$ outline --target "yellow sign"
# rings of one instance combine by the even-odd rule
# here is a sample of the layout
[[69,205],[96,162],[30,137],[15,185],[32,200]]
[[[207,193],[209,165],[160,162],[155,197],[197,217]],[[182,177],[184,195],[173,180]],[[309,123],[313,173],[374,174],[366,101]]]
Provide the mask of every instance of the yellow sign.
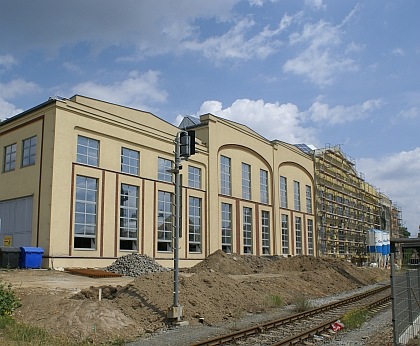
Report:
[[3,241],[3,246],[11,246],[12,242],[12,236],[4,236]]

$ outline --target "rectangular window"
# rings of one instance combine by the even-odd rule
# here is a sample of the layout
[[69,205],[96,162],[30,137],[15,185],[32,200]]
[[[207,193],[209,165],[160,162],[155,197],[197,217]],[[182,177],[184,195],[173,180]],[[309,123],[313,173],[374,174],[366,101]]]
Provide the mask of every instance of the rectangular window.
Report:
[[22,164],[22,167],[33,165],[35,164],[36,152],[36,147],[37,137],[35,136],[28,139],[25,139],[23,142]]
[[287,205],[287,179],[284,177],[280,176],[280,203],[281,208],[285,208],[289,207]]
[[122,147],[121,150],[121,172],[134,175],[139,175],[139,152],[134,150],[129,149]]
[[136,251],[138,248],[137,244],[138,240],[138,187],[125,184],[121,184],[120,201],[120,250],[132,250]]
[[194,197],[189,197],[189,252],[194,253],[201,253],[201,199]]
[[261,217],[262,233],[262,253],[265,254],[270,254],[270,237],[269,216],[269,212],[267,211],[262,211]]
[[164,159],[159,157],[158,160],[158,180],[168,182],[172,182],[172,173],[171,173],[167,171],[172,169],[172,161],[170,160]]
[[261,203],[269,204],[268,203],[268,172],[264,170],[260,169],[260,197]]
[[172,229],[173,225],[172,221],[173,217],[172,208],[172,193],[163,191],[158,191],[158,221],[157,225],[158,227],[157,231],[158,237],[157,250],[164,252],[172,252]]
[[311,214],[312,212],[312,197],[311,186],[306,185],[306,209],[307,213]]
[[314,242],[313,225],[313,220],[309,218],[307,228],[308,226],[308,253],[309,255],[313,255],[314,253]]
[[288,215],[283,214],[281,215],[282,219],[282,253],[285,254],[289,254],[289,232],[288,219]]
[[191,166],[188,166],[188,186],[192,188],[195,188],[200,189],[201,187],[201,170],[202,169]]
[[301,219],[300,217],[296,217],[295,221],[295,225],[296,243],[296,255],[298,255],[302,254],[302,234],[301,223]]
[[221,209],[222,235],[222,251],[229,254],[232,253],[232,205],[230,204],[222,203],[221,205],[222,211]]
[[4,154],[4,162],[3,171],[6,172],[11,171],[15,169],[16,155],[16,143],[5,147]]
[[98,166],[99,152],[99,141],[89,138],[82,136],[78,136],[77,149],[77,162],[80,163],[89,165],[94,166]]
[[220,156],[220,161],[221,181],[221,194],[228,195],[232,194],[231,193],[231,165],[230,158],[224,156]]
[[247,207],[243,207],[243,250],[244,254],[252,254],[252,209]]
[[294,210],[298,211],[302,210],[300,208],[300,183],[296,181],[294,181]]
[[76,176],[75,214],[74,235],[74,249],[95,249],[96,247],[97,211],[97,179],[81,176]]
[[252,199],[251,198],[251,166],[247,164],[243,163],[242,164],[242,198],[248,200]]

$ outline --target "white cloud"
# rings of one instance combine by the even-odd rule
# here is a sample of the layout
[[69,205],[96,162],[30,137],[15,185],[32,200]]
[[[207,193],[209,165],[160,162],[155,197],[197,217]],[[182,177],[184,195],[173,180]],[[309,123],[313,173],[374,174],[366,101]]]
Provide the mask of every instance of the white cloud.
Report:
[[5,119],[13,116],[22,112],[24,110],[22,109],[16,108],[14,105],[6,101],[2,98],[0,96],[0,120],[4,120]]
[[31,82],[27,82],[22,79],[16,79],[6,83],[0,83],[0,94],[3,99],[9,99],[14,98],[20,95],[24,95],[25,94],[38,92],[40,89],[35,83]]
[[363,119],[367,117],[375,110],[379,109],[383,103],[383,99],[372,99],[356,105],[346,107],[342,105],[339,105],[332,108],[327,104],[317,101],[313,103],[309,109],[305,112],[308,117],[312,120],[316,122],[323,122],[327,123],[331,125],[340,124],[347,122],[354,121],[359,119]]
[[185,41],[182,46],[188,50],[202,52],[208,58],[218,61],[226,59],[246,59],[256,58],[263,59],[277,51],[281,45],[281,41],[275,38],[292,23],[294,17],[284,15],[277,28],[271,31],[268,26],[249,39],[245,36],[256,23],[252,18],[248,17],[243,19],[238,22],[227,32],[222,35],[209,38],[201,42],[197,40]]
[[325,9],[326,7],[322,0],[305,0],[305,4],[310,7],[312,7],[316,9]]
[[316,144],[315,131],[313,128],[307,128],[303,127],[301,115],[297,106],[293,104],[266,103],[262,100],[255,101],[247,99],[238,99],[230,106],[224,109],[221,102],[217,101],[207,101],[203,103],[197,115],[208,113],[246,125],[261,135],[270,140],[276,139],[293,144],[303,142]]
[[9,54],[5,54],[7,55],[0,55],[0,66],[4,66],[7,70],[8,69],[13,65],[17,64],[17,62],[13,56]]
[[70,72],[73,72],[77,74],[81,75],[83,74],[83,70],[76,64],[72,62],[65,62],[62,64],[64,68]]
[[355,61],[345,56],[357,46],[354,42],[341,52],[337,47],[341,46],[343,33],[342,25],[347,22],[357,9],[357,6],[347,17],[342,24],[335,26],[322,20],[315,24],[306,24],[301,32],[296,32],[290,35],[290,46],[303,46],[305,47],[295,58],[287,60],[283,67],[284,72],[291,72],[300,75],[307,76],[312,83],[322,86],[332,84],[337,74],[352,71],[357,71],[358,67]]
[[233,6],[240,0],[218,0],[206,1],[184,0],[172,1],[160,0],[146,1],[128,0],[124,2],[124,6],[113,0],[74,0],[70,2],[51,0],[30,0],[23,6],[18,2],[8,2],[3,4],[0,13],[0,32],[13,32],[13,35],[1,35],[0,42],[2,49],[12,53],[36,49],[42,51],[51,57],[58,53],[59,48],[66,46],[70,47],[80,42],[84,43],[93,52],[98,53],[109,46],[127,46],[127,44],[136,46],[139,54],[157,54],[163,52],[175,51],[179,45],[181,41],[191,36],[195,28],[194,23],[197,19],[203,19],[214,18],[219,21],[226,21],[231,19]]
[[150,70],[142,74],[137,71],[133,71],[129,74],[128,78],[120,82],[116,82],[111,85],[104,85],[98,84],[92,81],[81,83],[73,87],[72,91],[77,94],[81,94],[89,97],[96,98],[123,105],[136,108],[146,109],[150,110],[150,104],[157,103],[162,103],[166,101],[167,96],[167,92],[159,87],[159,78],[160,72]]
[[403,151],[399,153],[386,156],[379,159],[363,158],[357,161],[357,170],[365,174],[366,181],[378,187],[384,193],[395,203],[402,208],[403,221],[406,222],[406,226],[412,235],[416,236],[420,222],[420,201],[418,197],[420,194],[420,163],[420,146],[411,151]]
[[400,56],[404,55],[404,51],[400,48],[397,48],[393,50],[392,53],[394,55]]

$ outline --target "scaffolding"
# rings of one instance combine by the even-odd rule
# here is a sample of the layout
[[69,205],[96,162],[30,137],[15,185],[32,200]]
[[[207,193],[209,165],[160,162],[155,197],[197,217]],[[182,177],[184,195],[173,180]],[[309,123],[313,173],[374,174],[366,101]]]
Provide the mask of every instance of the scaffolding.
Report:
[[313,150],[315,174],[317,228],[318,244],[318,256],[345,258],[359,264],[367,260],[367,231],[372,228],[380,229],[380,193],[375,187],[365,182],[364,175],[355,170],[355,160],[343,154],[339,145],[335,146],[326,145],[324,149]]
[[402,211],[400,207],[395,203],[393,203],[391,209],[391,213],[392,217],[391,218],[392,222],[391,231],[391,238],[399,238],[401,237],[400,232],[401,227],[403,227],[402,216]]

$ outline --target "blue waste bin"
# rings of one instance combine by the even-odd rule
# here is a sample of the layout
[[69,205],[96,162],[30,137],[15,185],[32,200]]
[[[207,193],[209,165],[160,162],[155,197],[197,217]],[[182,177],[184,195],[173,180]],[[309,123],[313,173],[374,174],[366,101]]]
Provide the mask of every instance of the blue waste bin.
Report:
[[41,268],[42,262],[42,255],[45,251],[41,248],[35,247],[20,247],[21,250],[20,265],[21,268],[31,268],[36,269]]

